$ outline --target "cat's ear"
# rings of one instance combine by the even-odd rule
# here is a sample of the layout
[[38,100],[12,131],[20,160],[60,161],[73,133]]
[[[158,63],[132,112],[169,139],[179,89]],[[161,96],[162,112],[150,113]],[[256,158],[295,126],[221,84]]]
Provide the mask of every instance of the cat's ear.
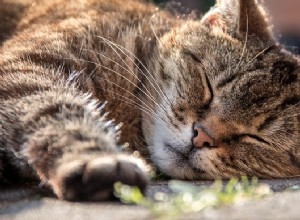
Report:
[[272,35],[271,26],[269,22],[267,14],[263,8],[258,2],[257,0],[217,0],[216,4],[202,19],[202,23],[211,28],[215,28],[234,36],[239,33],[245,33],[254,34],[258,36],[263,39],[273,39]]

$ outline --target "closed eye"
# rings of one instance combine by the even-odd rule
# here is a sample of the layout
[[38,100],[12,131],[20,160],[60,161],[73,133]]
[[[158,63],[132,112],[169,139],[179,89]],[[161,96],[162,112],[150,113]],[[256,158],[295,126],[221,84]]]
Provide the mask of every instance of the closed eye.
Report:
[[248,137],[257,141],[261,143],[264,143],[269,145],[271,144],[262,138],[256,135],[250,134],[245,134],[244,136]]
[[[200,74],[201,74],[202,84],[204,85],[205,89],[205,95],[203,101],[203,105],[201,106],[201,110],[199,110],[199,114],[202,114],[202,112],[208,109],[209,109],[210,105],[211,101],[212,102],[214,95],[212,86],[209,79],[206,74],[205,71],[201,71]],[[198,63],[202,66],[203,65],[199,57],[190,51],[187,50],[183,52],[190,57],[197,63]]]
[[210,98],[205,104],[205,105],[209,105],[211,103],[214,96],[213,90],[210,82],[206,74],[205,73],[206,84],[209,91],[211,97]]
[[236,142],[255,142],[259,144],[263,143],[269,145],[270,145],[270,143],[262,138],[256,135],[252,134],[237,134],[223,140],[225,142],[230,143],[231,141]]
[[212,87],[208,78],[205,73],[205,76],[203,81],[202,79],[205,89],[205,93],[201,107],[197,110],[197,114],[200,118],[204,116],[204,113],[209,111],[214,95]]
[[210,107],[212,101],[214,97],[214,94],[213,89],[211,85],[210,81],[206,74],[207,73],[203,73],[201,79],[202,77],[202,82],[205,89],[205,94],[203,99],[203,103],[200,111],[207,111]]

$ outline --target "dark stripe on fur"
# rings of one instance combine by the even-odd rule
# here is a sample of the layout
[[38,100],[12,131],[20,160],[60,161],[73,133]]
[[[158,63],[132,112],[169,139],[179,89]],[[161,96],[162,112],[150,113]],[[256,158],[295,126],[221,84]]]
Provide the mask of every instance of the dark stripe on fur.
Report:
[[[56,53],[51,54],[45,53],[47,52],[42,53],[26,52],[28,53],[23,53],[22,55],[26,60],[30,60],[29,61],[45,68],[58,69],[62,72],[69,74],[73,72],[74,70],[74,68],[72,64],[70,58],[68,61],[68,57],[63,57],[60,55],[54,54]],[[44,65],[47,64],[47,66]]]
[[219,89],[223,87],[228,84],[232,83],[236,78],[238,76],[236,73],[235,75],[231,75],[224,79],[223,79],[219,82],[218,83],[216,86],[217,89]]
[[297,158],[290,150],[288,153],[290,160],[292,163],[294,165],[300,169],[300,163],[299,158]]
[[261,124],[260,125],[258,128],[258,131],[261,131],[267,129],[276,121],[277,117],[278,116],[272,116],[274,115],[270,116],[264,120],[265,121]]
[[[276,108],[277,111],[281,112],[287,109],[293,107],[291,106],[299,105],[300,101],[300,97],[298,96],[294,96],[292,97],[288,97],[283,100]],[[293,111],[292,111],[290,112],[295,112]]]
[[297,79],[297,73],[295,72],[296,68],[296,64],[292,63],[288,61],[279,61],[273,64],[273,68],[271,70],[272,75],[273,73],[273,78],[272,78],[274,82],[279,82],[283,85],[287,85],[292,83],[296,81]]
[[161,66],[160,71],[160,76],[163,80],[164,81],[168,82],[169,80],[170,82],[171,78],[168,74],[165,73],[164,68],[165,67]]
[[[40,88],[42,86],[38,85],[36,85],[25,83],[20,84],[10,85],[9,88],[0,88],[0,100],[4,100],[12,98],[18,98],[35,94]],[[46,89],[48,88],[44,88],[42,89]]]

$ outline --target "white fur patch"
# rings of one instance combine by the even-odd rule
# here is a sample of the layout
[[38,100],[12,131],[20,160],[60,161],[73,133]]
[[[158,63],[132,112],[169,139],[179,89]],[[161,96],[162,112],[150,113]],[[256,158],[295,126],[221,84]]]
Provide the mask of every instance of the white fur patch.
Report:
[[[169,104],[171,100],[163,100],[162,106],[166,108],[164,109],[158,107],[156,111],[159,116],[162,120],[158,118],[154,121],[154,124],[152,130],[153,131],[151,139],[152,144],[149,148],[153,162],[166,174],[176,178],[185,179],[192,179],[194,175],[189,163],[183,156],[188,154],[190,148],[192,135],[192,125],[179,125],[179,128],[175,128],[169,120],[169,118],[165,115],[167,114],[172,117],[173,114]],[[176,99],[175,94],[173,89],[169,89],[166,94],[168,97],[172,97],[172,99]]]

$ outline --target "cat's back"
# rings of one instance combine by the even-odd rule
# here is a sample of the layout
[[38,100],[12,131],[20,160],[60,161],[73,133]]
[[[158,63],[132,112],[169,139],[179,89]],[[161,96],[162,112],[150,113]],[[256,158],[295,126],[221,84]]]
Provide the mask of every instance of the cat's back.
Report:
[[[116,17],[126,19],[152,14],[155,7],[151,4],[138,0],[130,0],[126,1],[118,0],[113,0],[109,1],[103,0],[71,0],[73,1],[55,0],[50,1],[44,0],[39,1],[29,0],[22,1],[18,0],[0,0],[0,1],[3,6],[0,10],[1,10],[2,17],[6,17],[6,19],[2,19],[2,23],[0,20],[0,28],[6,26],[11,26],[14,24],[21,29],[34,25],[44,25],[57,22],[65,19],[89,16],[94,13],[101,17],[107,17],[108,20],[112,20]],[[15,20],[11,19],[8,22],[8,17],[16,19]]]
[[[113,0],[109,1],[103,0],[73,0],[71,1],[55,0],[50,1],[44,0],[39,1],[25,0],[22,4],[20,0],[0,0],[4,2],[5,7],[1,10],[15,18],[10,23],[0,22],[0,28],[1,32],[8,36],[4,39],[9,39],[0,49],[0,54],[5,54],[8,50],[9,58],[18,52],[20,48],[20,42],[22,42],[22,48],[27,45],[26,51],[31,50],[31,45],[46,45],[49,39],[49,44],[53,45],[54,40],[50,38],[53,36],[58,40],[58,36],[54,33],[61,33],[64,41],[66,42],[76,38],[86,39],[90,42],[93,42],[95,36],[100,36],[111,39],[118,43],[117,38],[122,37],[123,33],[128,34],[130,29],[140,29],[140,35],[145,35],[147,39],[149,35],[153,35],[153,26],[159,33],[159,30],[169,30],[170,27],[174,26],[177,20],[172,20],[173,16],[167,12],[159,11],[159,18],[150,25],[149,24],[153,16],[158,14],[156,6],[150,2],[138,0],[130,0],[126,1],[118,0]],[[19,11],[11,11],[12,6],[12,2],[20,7]],[[3,38],[0,33],[0,45]],[[135,35],[130,38],[134,39]]]
[[25,11],[34,3],[34,0],[0,0],[0,46],[5,40],[10,38],[12,34],[13,35],[17,28],[20,21],[24,15]]

